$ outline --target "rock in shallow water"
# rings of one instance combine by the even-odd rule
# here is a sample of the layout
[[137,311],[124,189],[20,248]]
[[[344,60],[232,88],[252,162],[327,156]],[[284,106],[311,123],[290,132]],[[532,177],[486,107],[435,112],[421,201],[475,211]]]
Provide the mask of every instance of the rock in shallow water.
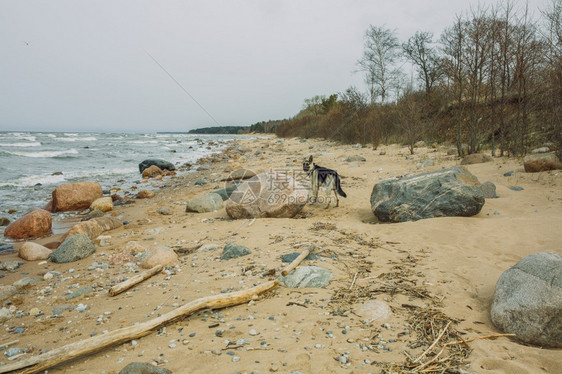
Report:
[[160,159],[146,159],[139,164],[139,172],[142,174],[145,169],[153,165],[157,166],[159,169],[164,170],[168,170],[172,171],[175,170],[175,165],[170,162]]
[[42,236],[49,232],[51,230],[52,222],[51,214],[47,211],[42,209],[38,209],[31,212],[18,219],[7,226],[4,232],[4,236],[15,239],[24,239]]
[[51,210],[52,212],[77,210],[89,208],[92,203],[97,199],[103,197],[102,187],[99,183],[93,182],[76,182],[72,183],[68,183],[57,187],[52,193]]

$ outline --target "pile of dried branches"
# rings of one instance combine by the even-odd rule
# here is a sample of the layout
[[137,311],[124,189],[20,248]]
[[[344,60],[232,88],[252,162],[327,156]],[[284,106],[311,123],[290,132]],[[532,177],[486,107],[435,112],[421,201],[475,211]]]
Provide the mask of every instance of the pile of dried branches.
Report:
[[[459,321],[446,315],[435,307],[441,306],[440,300],[429,291],[420,280],[424,275],[415,271],[417,259],[409,255],[399,261],[387,272],[374,277],[363,278],[356,273],[350,287],[343,287],[335,291],[330,304],[336,316],[352,309],[354,304],[373,299],[375,295],[383,294],[392,299],[397,294],[402,294],[418,300],[423,300],[425,307],[408,304],[403,304],[391,306],[395,313],[400,313],[407,316],[409,331],[409,339],[405,344],[403,352],[406,358],[401,362],[373,362],[372,364],[380,367],[382,373],[468,373],[465,369],[471,350],[467,343],[475,339],[495,337],[496,336],[481,337],[464,340],[461,332],[454,327]],[[352,286],[359,281],[369,280],[368,284],[357,287]]]

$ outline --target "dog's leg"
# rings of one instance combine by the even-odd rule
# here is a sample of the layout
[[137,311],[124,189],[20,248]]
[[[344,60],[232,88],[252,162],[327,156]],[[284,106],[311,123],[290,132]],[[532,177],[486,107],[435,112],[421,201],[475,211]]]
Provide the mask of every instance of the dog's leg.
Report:
[[333,190],[333,179],[329,178],[327,178],[326,193],[325,192],[327,203],[325,209],[328,209],[330,205],[331,199],[330,189],[331,190]]
[[312,175],[312,199],[311,204],[312,204],[316,203],[318,194],[318,189],[319,187],[317,179],[317,176],[314,172]]
[[335,185],[332,191],[334,192],[334,194],[336,199],[336,203],[335,207],[339,207],[339,200],[337,191]]

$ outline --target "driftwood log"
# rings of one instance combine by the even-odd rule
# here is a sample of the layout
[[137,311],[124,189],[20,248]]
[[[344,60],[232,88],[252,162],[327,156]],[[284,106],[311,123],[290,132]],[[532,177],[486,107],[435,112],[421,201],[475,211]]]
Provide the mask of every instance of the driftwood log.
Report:
[[163,265],[157,265],[149,269],[144,271],[134,276],[129,279],[118,284],[114,286],[109,289],[109,295],[114,296],[145,280],[146,279],[158,273],[163,269]]
[[161,316],[139,324],[119,329],[60,347],[39,355],[11,364],[0,366],[0,374],[22,369],[21,373],[37,373],[54,366],[81,356],[93,353],[108,347],[148,335],[154,330],[182,319],[201,310],[223,308],[249,302],[260,294],[272,289],[278,285],[278,281],[271,281],[246,290],[204,297],[185,304]]
[[312,244],[306,249],[296,258],[287,266],[281,272],[282,276],[287,276],[287,274],[298,266],[311,252],[314,248],[314,244],[313,246]]

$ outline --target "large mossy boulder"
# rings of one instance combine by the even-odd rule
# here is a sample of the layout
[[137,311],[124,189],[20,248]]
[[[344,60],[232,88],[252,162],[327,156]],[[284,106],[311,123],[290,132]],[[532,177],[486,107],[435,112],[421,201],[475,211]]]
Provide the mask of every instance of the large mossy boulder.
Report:
[[516,334],[516,338],[524,342],[545,347],[562,348],[562,253],[537,253],[524,258],[511,268],[507,270],[500,276],[496,285],[493,302],[491,308],[491,318],[494,325],[504,332]]
[[461,165],[451,168],[409,176],[396,180],[384,181],[375,185],[370,198],[371,208],[376,217],[382,222],[397,222],[414,221],[427,218],[453,216],[462,216],[469,217],[479,213],[485,202],[482,189],[479,180]]

